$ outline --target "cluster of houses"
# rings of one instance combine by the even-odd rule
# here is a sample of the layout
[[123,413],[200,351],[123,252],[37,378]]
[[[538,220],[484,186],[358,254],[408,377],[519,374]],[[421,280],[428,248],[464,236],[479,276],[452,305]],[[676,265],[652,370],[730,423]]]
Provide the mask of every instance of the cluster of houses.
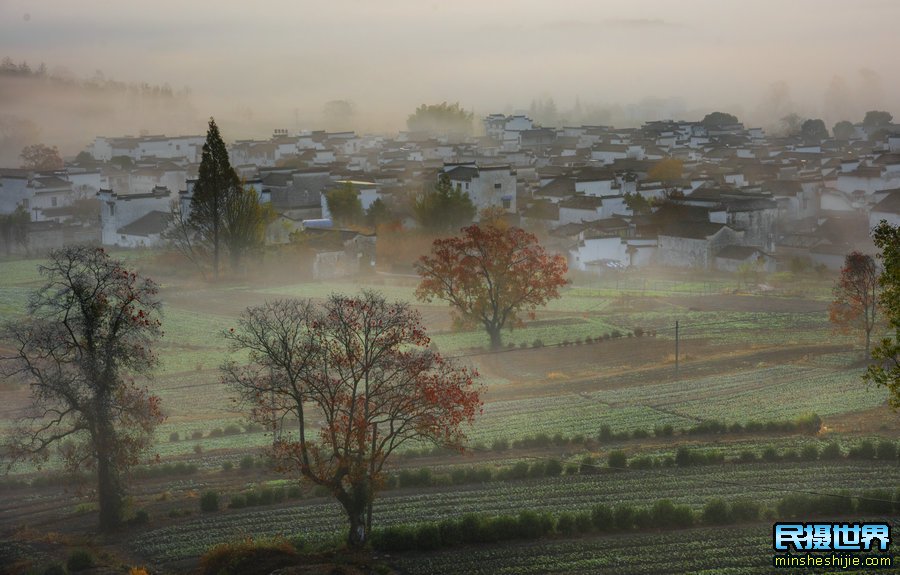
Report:
[[[379,198],[404,226],[415,226],[410,197],[433,186],[442,172],[471,199],[477,209],[498,208],[514,223],[541,234],[548,248],[567,255],[571,269],[599,273],[622,268],[656,266],[733,271],[748,263],[770,271],[799,261],[836,269],[850,250],[873,251],[868,231],[882,219],[900,225],[900,125],[891,125],[875,134],[859,125],[852,139],[809,142],[799,137],[768,137],[762,130],[745,128],[742,124],[708,125],[701,122],[655,121],[630,130],[606,126],[540,127],[525,116],[495,114],[483,118],[484,136],[464,138],[405,132],[393,137],[342,132],[277,130],[269,140],[236,141],[228,148],[233,167],[279,214],[266,233],[269,243],[286,243],[295,231],[333,227],[324,194],[332,188],[351,186],[366,210]],[[111,246],[152,247],[161,245],[175,205],[188,206],[204,140],[204,136],[99,138],[63,170],[46,173],[0,168],[0,215],[25,210],[30,219],[26,241],[13,242],[11,234],[0,234],[6,252],[42,249],[75,241],[92,241]],[[348,245],[359,243],[359,234],[346,233]],[[658,169],[666,161],[670,170]]]

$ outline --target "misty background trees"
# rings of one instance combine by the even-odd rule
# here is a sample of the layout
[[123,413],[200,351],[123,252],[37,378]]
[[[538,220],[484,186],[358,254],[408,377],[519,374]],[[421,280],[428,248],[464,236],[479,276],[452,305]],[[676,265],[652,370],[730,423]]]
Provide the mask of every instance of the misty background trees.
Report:
[[439,134],[455,134],[461,136],[467,136],[471,134],[474,128],[473,121],[474,117],[473,113],[462,109],[458,102],[451,104],[444,102],[435,105],[421,104],[407,120],[407,127],[412,131],[418,131]]
[[63,168],[64,164],[59,154],[58,150],[55,146],[51,147],[43,144],[34,144],[23,148],[20,157],[22,160],[21,168],[41,171],[50,170],[58,170]]

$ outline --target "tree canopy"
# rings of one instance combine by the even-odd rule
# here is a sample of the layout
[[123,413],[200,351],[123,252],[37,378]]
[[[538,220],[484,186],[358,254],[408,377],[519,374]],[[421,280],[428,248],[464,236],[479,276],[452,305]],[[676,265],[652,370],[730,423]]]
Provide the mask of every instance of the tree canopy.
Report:
[[474,383],[477,373],[458,367],[429,348],[429,341],[417,312],[404,302],[389,303],[379,293],[366,291],[355,297],[332,294],[322,306],[299,300],[281,300],[246,309],[237,328],[227,333],[233,350],[249,352],[247,365],[232,363],[223,366],[225,380],[251,408],[251,418],[276,432],[280,422],[293,422],[278,434],[271,451],[280,469],[326,488],[342,506],[349,521],[348,544],[355,549],[366,544],[372,521],[372,501],[383,480],[384,463],[401,445],[422,440],[461,449],[465,441],[462,425],[473,421],[481,406],[480,390]]
[[844,120],[836,123],[833,127],[832,131],[835,138],[839,140],[849,140],[855,135],[855,128],[851,122]]
[[266,227],[275,219],[275,214],[270,204],[261,202],[259,195],[252,186],[246,188],[243,184],[229,200],[225,209],[223,236],[230,257],[232,270],[239,269],[242,259],[249,251],[262,248],[265,242],[265,235]]
[[226,217],[229,201],[240,193],[241,183],[237,174],[231,166],[226,147],[214,119],[210,117],[206,140],[202,149],[202,154],[198,177],[194,185],[190,209],[189,223],[201,240],[210,246],[214,278],[219,276],[221,254],[224,250],[225,239]]
[[58,170],[63,168],[64,164],[56,147],[50,147],[43,144],[35,144],[24,147],[20,155],[22,162],[21,168],[42,171]]
[[873,110],[866,112],[863,123],[864,127],[872,128],[883,127],[888,125],[893,121],[893,116],[889,112]]
[[868,381],[887,388],[890,394],[889,403],[894,410],[900,409],[900,226],[893,226],[883,220],[873,231],[873,238],[876,245],[881,251],[878,255],[882,265],[882,270],[878,280],[881,291],[879,301],[882,310],[888,321],[891,335],[881,339],[872,351],[872,358],[876,363],[869,367],[864,377]]
[[185,218],[179,205],[173,206],[174,225],[166,235],[184,255],[200,266],[207,257],[212,259],[213,278],[219,278],[221,257],[227,252],[233,272],[238,270],[245,254],[250,250],[261,247],[264,242],[266,226],[273,221],[275,214],[269,205],[263,203],[258,193],[253,188],[246,188],[236,172],[231,166],[226,147],[215,121],[211,117],[202,153],[198,176],[193,188],[189,212]]
[[455,134],[470,135],[473,129],[473,113],[465,111],[458,103],[449,104],[444,102],[436,105],[421,105],[416,110],[407,120],[407,126],[409,130],[426,132],[438,134]]
[[157,362],[151,348],[161,334],[159,316],[160,304],[155,283],[132,272],[99,248],[80,246],[50,252],[49,261],[38,268],[46,283],[28,300],[28,316],[5,324],[2,336],[14,351],[2,364],[4,376],[20,378],[30,386],[32,407],[13,430],[6,452],[16,460],[47,461],[52,447],[61,446],[65,464],[71,471],[84,467],[96,469],[101,528],[111,530],[122,522],[124,509],[123,473],[151,443],[155,427],[163,421],[159,399],[133,383],[132,375],[148,375]]
[[352,182],[348,181],[342,185],[325,192],[326,203],[331,217],[335,223],[343,226],[358,225],[364,220],[364,213],[361,201],[358,193]]
[[834,299],[829,308],[830,321],[835,325],[837,330],[846,333],[853,329],[861,330],[865,337],[865,358],[869,359],[871,333],[876,324],[878,301],[879,275],[875,261],[871,256],[855,251],[846,256],[844,265],[833,289]]
[[701,122],[702,125],[708,128],[739,123],[738,118],[734,115],[727,113],[716,111],[706,115]]
[[416,198],[413,208],[414,215],[420,226],[429,231],[438,233],[455,232],[465,225],[471,223],[476,213],[476,208],[467,194],[463,192],[459,186],[453,187],[447,173],[441,173],[433,191],[427,191]]
[[827,139],[829,135],[827,129],[823,120],[819,119],[806,119],[801,125],[800,130],[800,134],[803,139],[808,142],[819,142],[822,140]]
[[436,298],[447,301],[452,308],[455,324],[462,326],[482,326],[488,332],[492,349],[501,347],[501,329],[521,323],[520,314],[526,312],[531,313],[551,300],[560,297],[559,289],[566,284],[567,262],[562,255],[549,255],[534,235],[516,227],[480,226],[476,224],[463,229],[460,236],[434,240],[430,254],[420,258],[416,267],[422,279],[416,291],[417,298],[428,303]]

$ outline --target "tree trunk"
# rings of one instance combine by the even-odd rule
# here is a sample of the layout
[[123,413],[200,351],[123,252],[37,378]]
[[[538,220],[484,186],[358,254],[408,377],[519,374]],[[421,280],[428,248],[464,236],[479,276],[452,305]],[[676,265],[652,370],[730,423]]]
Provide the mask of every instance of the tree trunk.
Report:
[[350,524],[350,528],[348,534],[347,543],[350,548],[357,549],[364,547],[368,542],[367,515],[367,510],[370,497],[367,496],[367,489],[366,485],[356,485],[349,491],[343,491],[336,496],[346,513]]
[[871,360],[870,347],[871,333],[871,329],[867,329],[865,333],[865,360]]
[[499,350],[502,346],[501,328],[493,326],[490,326],[486,328],[490,337],[490,346],[491,350]]
[[121,483],[118,470],[110,458],[105,448],[98,450],[98,465],[97,469],[98,477],[98,498],[100,517],[100,528],[104,531],[111,531],[120,525],[123,518],[124,504]]

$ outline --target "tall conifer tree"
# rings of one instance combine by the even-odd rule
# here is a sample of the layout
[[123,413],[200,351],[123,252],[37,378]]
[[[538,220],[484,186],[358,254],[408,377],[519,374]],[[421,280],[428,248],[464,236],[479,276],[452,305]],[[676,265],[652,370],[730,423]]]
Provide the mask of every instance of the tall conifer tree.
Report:
[[198,177],[194,187],[191,202],[190,224],[199,234],[203,240],[211,246],[213,259],[213,276],[218,279],[220,256],[226,233],[226,219],[229,203],[241,193],[242,187],[240,179],[230,164],[227,150],[214,119],[210,118],[206,141],[203,147]]

